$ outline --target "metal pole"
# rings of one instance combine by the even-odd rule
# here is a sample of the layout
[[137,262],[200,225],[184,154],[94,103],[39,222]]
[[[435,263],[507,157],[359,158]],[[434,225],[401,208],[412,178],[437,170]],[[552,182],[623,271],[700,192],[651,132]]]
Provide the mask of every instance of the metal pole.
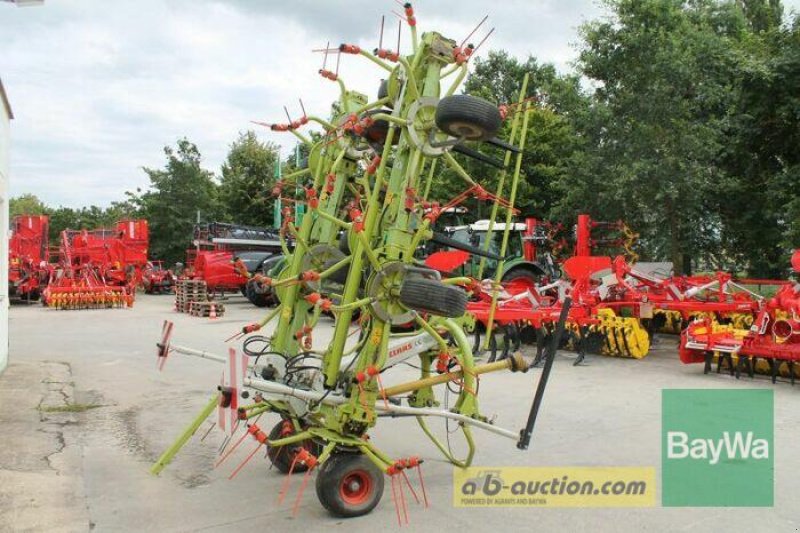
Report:
[[523,450],[528,449],[536,420],[543,398],[555,356],[557,350],[564,332],[566,322],[572,302],[571,297],[567,296],[563,303],[557,326],[547,353],[544,367],[536,391],[527,422],[526,426],[520,433],[520,438],[516,447]]

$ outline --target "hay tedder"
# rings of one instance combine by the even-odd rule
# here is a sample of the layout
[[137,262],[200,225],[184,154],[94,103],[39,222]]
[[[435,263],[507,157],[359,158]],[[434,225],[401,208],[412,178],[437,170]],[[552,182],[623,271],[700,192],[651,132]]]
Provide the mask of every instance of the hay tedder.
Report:
[[[219,411],[217,425],[231,435],[239,428],[241,436],[227,440],[217,464],[224,462],[246,439],[256,446],[231,474],[232,478],[263,445],[273,466],[286,474],[305,472],[295,511],[312,470],[317,472],[316,491],[321,504],[336,516],[351,517],[369,513],[382,498],[385,475],[390,479],[399,522],[408,522],[404,486],[427,504],[419,456],[391,457],[369,438],[370,429],[379,421],[399,416],[412,416],[449,462],[462,467],[471,464],[476,450],[472,429],[482,429],[513,440],[520,449],[528,448],[556,346],[552,345],[536,389],[528,421],[521,430],[501,429],[480,412],[478,399],[479,381],[484,374],[503,370],[526,371],[530,365],[520,356],[477,366],[465,330],[468,278],[446,278],[415,260],[415,252],[429,240],[449,244],[446,236],[431,230],[447,202],[429,198],[431,181],[440,163],[455,172],[469,192],[492,203],[492,221],[503,209],[510,229],[532,101],[526,97],[527,78],[516,103],[500,106],[472,96],[454,94],[467,73],[468,60],[478,48],[466,43],[473,33],[460,43],[432,31],[419,35],[413,8],[407,2],[402,19],[410,28],[410,54],[377,46],[373,53],[350,44],[321,50],[326,58],[319,75],[339,85],[340,95],[328,119],[305,115],[284,124],[269,124],[270,129],[294,134],[309,150],[308,167],[283,177],[272,191],[285,205],[302,201],[308,209],[297,226],[290,208],[285,209],[280,235],[286,261],[279,273],[257,274],[253,279],[275,289],[281,304],[258,323],[247,325],[235,337],[245,337],[274,322],[272,335],[246,337],[242,354],[215,355],[172,343],[172,324],[166,321],[158,347],[159,367],[172,352],[214,360],[226,366],[222,382],[204,409],[151,469],[160,472],[214,410]],[[328,56],[354,55],[373,63],[384,75],[376,101],[348,89],[337,71],[326,70]],[[498,191],[488,195],[452,154],[457,153],[499,166]],[[458,458],[426,422],[434,416],[455,424],[466,442],[466,454]],[[390,370],[414,358],[420,378],[392,385],[397,373]],[[314,141],[300,131],[309,122],[322,127],[323,137]],[[320,327],[330,314],[335,318],[330,339]],[[408,472],[418,471],[421,492],[413,491]],[[265,426],[260,418],[270,412],[278,417],[273,427]],[[454,390],[456,397],[443,405],[444,390]],[[568,297],[562,305],[562,327],[569,309]],[[480,248],[469,247],[470,253],[486,255]]]
[[132,307],[136,288],[140,281],[142,271],[147,264],[148,228],[146,220],[124,220],[118,222],[113,229],[77,230],[64,230],[61,234],[58,263],[52,267],[48,285],[44,290],[42,303],[48,307],[65,310],[96,309],[119,307]]
[[9,241],[9,295],[28,301],[36,301],[41,297],[42,286],[46,283],[48,272],[49,247],[48,242],[49,217],[45,215],[21,215],[14,217],[12,223],[12,231]]

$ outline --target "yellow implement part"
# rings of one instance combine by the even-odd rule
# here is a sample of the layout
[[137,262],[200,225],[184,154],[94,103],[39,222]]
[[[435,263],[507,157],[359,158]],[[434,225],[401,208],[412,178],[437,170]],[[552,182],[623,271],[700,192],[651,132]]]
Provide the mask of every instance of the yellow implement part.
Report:
[[612,309],[600,309],[597,313],[597,317],[601,322],[598,328],[605,334],[606,340],[603,351],[604,355],[640,359],[646,356],[649,350],[650,340],[646,330],[642,325],[638,318],[616,316]]

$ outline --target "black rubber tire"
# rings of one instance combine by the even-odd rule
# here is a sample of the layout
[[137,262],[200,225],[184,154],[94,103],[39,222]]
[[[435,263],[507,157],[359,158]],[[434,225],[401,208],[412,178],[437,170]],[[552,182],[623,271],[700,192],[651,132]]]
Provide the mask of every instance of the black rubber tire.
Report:
[[410,309],[439,316],[455,318],[463,315],[466,310],[467,300],[467,295],[465,291],[458,287],[443,284],[441,281],[423,278],[405,279],[401,287],[399,298],[401,303],[406,307]]
[[[362,132],[361,137],[368,141],[372,146],[383,146],[386,140],[390,126],[388,121],[383,119],[376,119]],[[360,118],[371,118],[375,115],[380,114],[392,114],[391,109],[374,109],[363,114]],[[392,145],[397,145],[400,138],[400,134],[394,135]]]
[[[301,442],[299,445],[279,447],[273,447],[267,444],[267,454],[273,466],[280,472],[284,474],[288,474],[293,460],[296,453],[296,449],[301,446],[305,448],[310,453],[317,457],[322,453],[322,446],[310,439]],[[273,427],[268,436],[269,441],[277,440],[294,434],[294,432],[290,433],[283,433],[284,425],[287,421],[290,425],[292,423],[287,420],[281,420]],[[302,473],[307,471],[308,467],[300,463],[296,463],[292,473]]]
[[[346,283],[349,272],[349,266],[344,266],[325,279],[328,281],[342,285]],[[324,263],[321,270],[326,270],[330,268],[340,261],[336,259],[331,259]]]
[[271,291],[262,292],[258,292],[255,281],[251,279],[247,283],[245,287],[245,294],[248,300],[254,305],[261,308],[269,306],[273,302],[273,298],[271,296]]
[[319,501],[331,514],[339,517],[348,518],[366,515],[376,507],[382,497],[384,489],[384,473],[364,455],[352,453],[339,453],[331,456],[321,467],[316,479],[316,490]]
[[452,95],[441,99],[436,107],[435,121],[440,130],[454,137],[461,137],[471,141],[484,141],[494,137],[500,128],[502,121],[500,113],[496,106],[489,102],[480,98],[468,95]]

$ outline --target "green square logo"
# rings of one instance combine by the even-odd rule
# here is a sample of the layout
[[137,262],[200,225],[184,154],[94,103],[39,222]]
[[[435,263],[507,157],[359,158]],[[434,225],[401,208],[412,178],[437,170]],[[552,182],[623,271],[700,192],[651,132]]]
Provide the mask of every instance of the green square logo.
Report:
[[774,475],[774,402],[772,389],[746,390],[667,389],[662,391],[662,506],[721,507],[773,507]]

